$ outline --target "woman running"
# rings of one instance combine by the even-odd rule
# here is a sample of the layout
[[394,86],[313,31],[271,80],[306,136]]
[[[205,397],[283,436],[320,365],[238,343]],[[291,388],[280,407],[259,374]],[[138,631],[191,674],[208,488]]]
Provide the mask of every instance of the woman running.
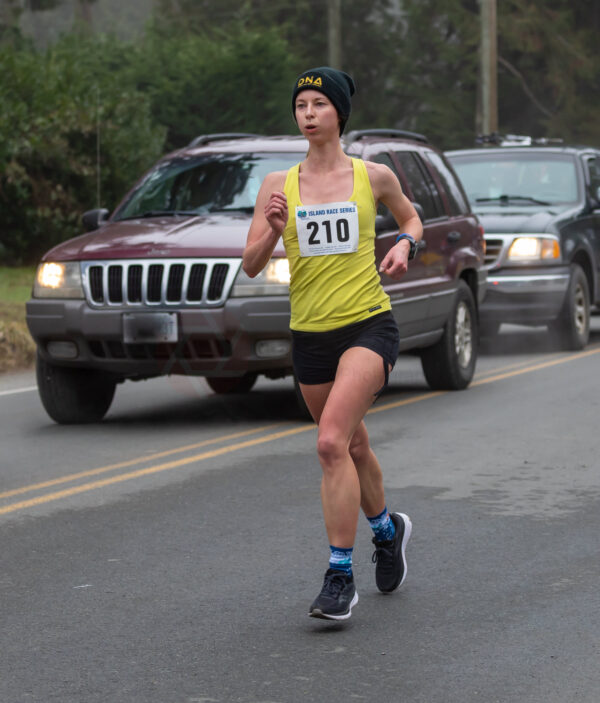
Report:
[[298,77],[293,91],[292,108],[296,122],[309,147],[306,159],[289,170],[267,174],[259,192],[243,258],[243,270],[253,278],[266,266],[278,241],[282,236],[290,267],[290,296],[294,370],[304,399],[318,427],[317,451],[322,470],[321,499],[330,549],[329,565],[320,593],[308,611],[314,617],[341,620],[349,618],[358,598],[352,571],[352,555],[360,507],[374,531],[377,588],[384,593],[394,591],[404,580],[406,573],[405,548],[413,527],[407,515],[387,512],[381,468],[370,446],[363,418],[370,406],[385,387],[398,354],[399,336],[388,295],[383,290],[375,263],[375,216],[379,201],[388,207],[399,226],[397,241],[381,262],[379,272],[396,279],[404,274],[422,236],[422,225],[415,209],[403,193],[397,177],[387,166],[350,157],[342,150],[340,138],[350,114],[354,83],[348,74],[325,66],[307,71]]

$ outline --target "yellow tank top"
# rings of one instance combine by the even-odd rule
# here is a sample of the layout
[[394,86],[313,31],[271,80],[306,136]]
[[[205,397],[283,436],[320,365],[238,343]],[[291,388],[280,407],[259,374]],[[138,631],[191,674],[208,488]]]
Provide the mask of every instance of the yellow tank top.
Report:
[[[337,209],[317,209],[312,205],[302,205],[299,191],[299,163],[288,170],[284,188],[287,199],[289,216],[283,235],[283,240],[290,267],[290,294],[291,314],[290,329],[298,331],[318,332],[330,330],[357,322],[391,309],[390,299],[383,289],[376,269],[374,244],[376,207],[366,166],[362,160],[353,158],[354,189],[348,203],[336,203]],[[299,241],[297,217],[311,220],[312,215],[320,216],[318,227],[314,224],[303,237],[313,235],[316,242],[336,241],[336,235],[345,242],[350,236],[345,225],[324,213],[349,212],[358,210],[358,244],[355,251],[335,254],[335,243],[332,253],[327,253],[327,246],[321,246],[322,255],[301,255],[301,249],[306,252],[306,238]],[[304,223],[300,218],[300,231]]]

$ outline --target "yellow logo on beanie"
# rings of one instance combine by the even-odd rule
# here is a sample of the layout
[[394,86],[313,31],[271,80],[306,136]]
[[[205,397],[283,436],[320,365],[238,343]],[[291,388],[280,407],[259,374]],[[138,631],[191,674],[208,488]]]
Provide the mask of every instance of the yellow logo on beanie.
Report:
[[316,78],[313,76],[307,76],[299,79],[297,87],[312,85],[316,87],[322,87],[322,79],[320,76]]

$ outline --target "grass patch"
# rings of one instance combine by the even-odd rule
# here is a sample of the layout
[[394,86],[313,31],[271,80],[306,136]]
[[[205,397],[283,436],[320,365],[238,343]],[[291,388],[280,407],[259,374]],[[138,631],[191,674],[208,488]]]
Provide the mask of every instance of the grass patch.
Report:
[[31,290],[35,274],[35,267],[24,267],[18,268],[0,267],[0,373],[12,370],[29,368],[33,365],[35,357],[35,345],[29,334],[25,320],[25,304],[31,295]]
[[30,297],[35,275],[36,267],[22,267],[18,268],[0,267],[0,303],[20,303],[24,304]]

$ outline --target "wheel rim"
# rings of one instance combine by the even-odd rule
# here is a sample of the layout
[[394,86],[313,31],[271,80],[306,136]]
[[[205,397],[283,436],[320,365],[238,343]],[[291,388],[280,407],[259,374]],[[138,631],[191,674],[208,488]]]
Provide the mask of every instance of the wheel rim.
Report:
[[472,359],[473,349],[471,315],[468,307],[463,301],[457,307],[454,338],[456,355],[459,365],[463,368],[468,367]]
[[587,314],[585,293],[582,286],[579,284],[576,289],[574,299],[574,323],[578,334],[582,336],[585,332],[587,323]]

